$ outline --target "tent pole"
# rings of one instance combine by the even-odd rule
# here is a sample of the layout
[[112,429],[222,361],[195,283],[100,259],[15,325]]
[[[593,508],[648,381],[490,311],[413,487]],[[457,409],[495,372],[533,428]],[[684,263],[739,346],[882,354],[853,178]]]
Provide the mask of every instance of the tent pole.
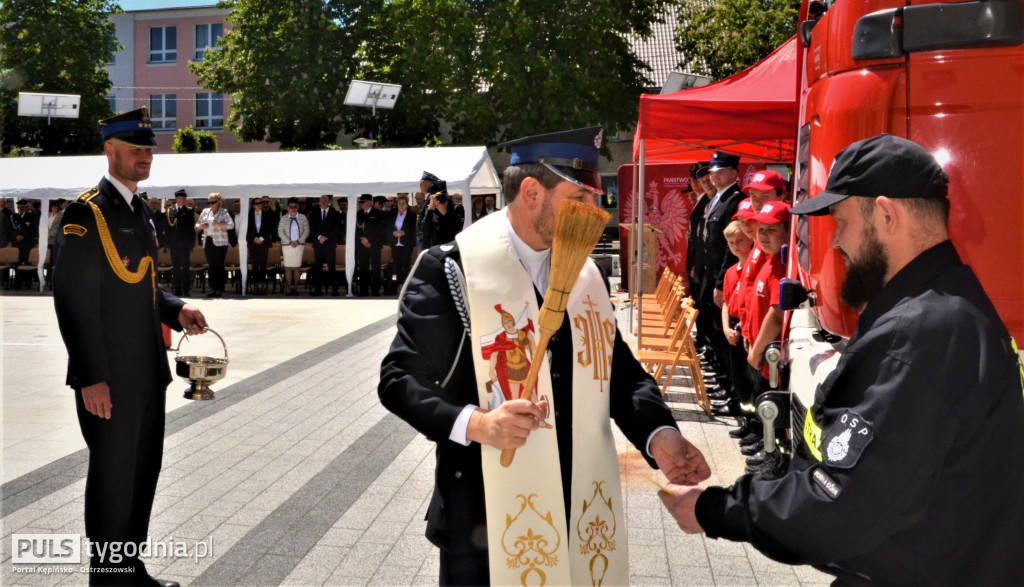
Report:
[[636,266],[636,285],[634,289],[637,293],[637,302],[636,306],[637,318],[636,330],[638,343],[641,339],[642,333],[642,310],[643,288],[642,282],[643,266],[643,254],[645,203],[645,139],[641,139],[638,172],[638,182],[639,186],[637,202],[637,209],[638,213],[634,232],[636,240],[637,261]]
[[247,238],[248,222],[247,222],[249,211],[251,207],[251,200],[252,196],[248,194],[240,197],[242,203],[239,214],[239,218],[235,218],[235,226],[239,251],[239,268],[241,275],[241,296],[246,297],[248,277],[247,263],[248,259]]
[[353,298],[354,294],[355,245],[356,217],[359,206],[357,194],[344,194],[340,197],[346,198],[348,203],[345,240],[345,270],[348,287],[348,291],[346,297]]
[[48,249],[49,207],[50,197],[45,196],[41,198],[40,209],[40,217],[38,223],[38,230],[37,249],[38,253],[37,268],[37,275],[39,283],[39,293],[43,293],[45,288],[45,262]]

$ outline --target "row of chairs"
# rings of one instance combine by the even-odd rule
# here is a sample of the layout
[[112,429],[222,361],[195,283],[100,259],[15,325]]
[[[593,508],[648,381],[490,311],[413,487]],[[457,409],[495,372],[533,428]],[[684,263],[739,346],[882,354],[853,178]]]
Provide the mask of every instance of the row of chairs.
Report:
[[[33,282],[37,283],[37,268],[40,254],[38,245],[29,251],[27,263],[19,263],[19,249],[11,245],[0,248],[0,269],[3,273],[2,280],[4,289],[12,289],[17,281],[25,282],[31,290]],[[44,267],[48,268],[50,263],[50,251],[47,250],[44,262]]]
[[[194,286],[205,292],[206,288],[207,272],[209,267],[203,247],[196,245],[190,252],[190,270]],[[280,242],[272,244],[268,251],[267,269],[272,289],[276,292],[280,286],[284,272],[282,246]],[[227,273],[228,282],[234,285],[236,293],[241,290],[241,271],[239,246],[233,245],[228,247],[225,257],[225,269]],[[312,288],[308,275],[315,262],[313,244],[307,243],[303,245],[302,264],[300,268],[300,279],[308,289]],[[161,249],[158,256],[157,271],[161,282],[170,283],[172,271],[172,259],[168,249]],[[392,272],[391,263],[392,257],[391,248],[385,244],[381,250],[383,278],[385,282]],[[335,271],[344,272],[346,267],[345,246],[338,244],[336,250]],[[250,272],[252,268],[251,260],[247,263]],[[328,269],[325,263],[322,269]]]
[[644,295],[638,328],[637,359],[660,382],[663,377],[662,394],[665,394],[677,368],[684,367],[688,369],[695,391],[698,406],[712,418],[711,406],[704,383],[700,362],[692,334],[698,312],[691,297],[687,296],[684,278],[666,268],[654,293]]

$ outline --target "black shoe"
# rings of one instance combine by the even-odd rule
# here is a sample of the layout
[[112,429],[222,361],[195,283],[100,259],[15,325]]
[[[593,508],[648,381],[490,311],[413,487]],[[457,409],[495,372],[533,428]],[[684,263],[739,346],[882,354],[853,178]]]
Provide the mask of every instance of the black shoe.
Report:
[[764,462],[758,465],[746,467],[746,472],[754,475],[759,478],[770,480],[778,479],[785,474],[787,467],[786,459],[778,451],[770,452]]
[[746,446],[741,446],[740,452],[744,456],[752,456],[762,451],[764,447],[762,439],[754,444]]
[[165,580],[153,577],[149,577],[154,581],[157,586],[162,587],[180,587],[180,584],[178,582]]
[[751,426],[750,426],[747,433],[739,439],[739,443],[741,447],[748,446],[756,443],[762,441],[763,437],[762,431]]
[[737,439],[743,438],[751,432],[751,427],[749,419],[742,418],[738,421],[741,423],[739,427],[729,431],[728,435],[732,438]]
[[738,417],[742,416],[742,413],[737,402],[731,401],[724,405],[712,407],[711,411],[714,416],[727,416]]
[[762,464],[765,460],[769,458],[767,453],[762,449],[746,459],[746,465],[751,466],[756,466]]
[[728,399],[730,397],[728,393],[729,392],[719,389],[715,391],[708,392],[709,399],[716,400]]
[[210,298],[216,298],[217,296],[216,292],[212,291],[208,293],[205,297]]

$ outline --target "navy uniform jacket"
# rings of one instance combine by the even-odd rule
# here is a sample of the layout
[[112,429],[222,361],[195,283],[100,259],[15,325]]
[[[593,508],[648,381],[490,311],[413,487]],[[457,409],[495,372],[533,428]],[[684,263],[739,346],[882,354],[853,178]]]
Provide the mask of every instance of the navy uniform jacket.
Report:
[[[455,421],[465,405],[479,403],[470,341],[452,299],[443,268],[445,255],[461,262],[457,245],[446,255],[437,246],[422,254],[401,298],[398,331],[388,355],[383,359],[378,393],[383,405],[437,444],[437,464],[434,492],[427,514],[427,538],[436,545],[459,554],[474,552],[474,544],[486,543],[486,522],[479,443],[463,446],[449,439]],[[663,401],[658,386],[634,359],[632,353],[616,332],[610,386],[610,414],[632,444],[644,451],[649,434],[662,425],[676,427],[673,416]],[[571,476],[572,426],[572,348],[568,319],[550,341],[551,371],[563,484],[568,488]],[[657,465],[643,453],[652,467]]]
[[168,223],[168,246],[176,248],[185,248],[191,250],[195,243],[195,231],[196,217],[193,210],[183,206],[176,210],[173,206],[163,214]]
[[1009,335],[971,269],[962,263],[949,240],[922,253],[892,278],[877,297],[868,303],[837,367],[818,388],[810,411],[821,430],[820,463],[815,457],[795,458],[787,474],[774,482],[744,475],[731,488],[709,488],[697,501],[695,514],[708,536],[747,541],[771,557],[784,562],[811,564],[848,582],[917,585],[1018,585],[1024,578],[1024,499],[1020,498],[1024,482],[1024,406],[1022,372]]
[[[61,245],[61,262],[55,270],[53,280],[54,301],[60,330],[69,354],[67,384],[76,390],[100,382],[164,389],[171,379],[160,323],[182,330],[177,317],[185,302],[159,288],[148,272],[138,283],[128,283],[116,274],[108,260],[108,253],[134,273],[143,257],[149,254],[156,263],[157,250],[150,221],[151,211],[143,202],[141,220],[115,189],[104,177],[98,185],[67,205],[57,238]],[[111,243],[102,243],[94,213],[87,202],[98,206],[108,227]]]
[[[689,228],[687,236],[687,258],[686,263],[687,277],[690,281],[690,295],[696,295],[697,286],[703,274],[704,269],[703,264],[703,231],[705,210],[709,200],[706,195],[702,195],[694,205],[689,218]],[[692,270],[693,276],[689,276]]]
[[725,228],[732,220],[738,209],[739,204],[745,197],[737,184],[733,184],[722,195],[714,209],[706,213],[704,219],[704,232],[706,236],[703,240],[704,251],[703,256],[704,273],[701,279],[701,288],[709,297],[714,289],[722,289],[725,274],[728,268],[735,266],[738,260],[730,251],[723,232]]
[[385,242],[385,238],[383,233],[384,223],[384,211],[372,207],[366,211],[361,209],[357,211],[357,223],[355,236],[355,240],[358,247],[357,250],[365,248],[360,242],[361,238],[365,237],[373,247],[381,247]]

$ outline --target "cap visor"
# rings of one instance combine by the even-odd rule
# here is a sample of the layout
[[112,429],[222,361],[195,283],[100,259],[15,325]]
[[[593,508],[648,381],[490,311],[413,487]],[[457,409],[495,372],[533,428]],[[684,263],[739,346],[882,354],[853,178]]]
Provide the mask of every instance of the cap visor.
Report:
[[157,145],[154,134],[148,133],[130,133],[128,134],[120,134],[109,137],[109,139],[117,140],[134,146],[147,147],[156,147]]
[[562,178],[599,195],[604,193],[598,172],[576,169],[570,169],[560,168],[547,163],[542,164],[554,173]]
[[798,204],[790,210],[791,214],[800,215],[822,216],[829,214],[829,207],[851,196],[850,195],[825,192],[821,193]]

